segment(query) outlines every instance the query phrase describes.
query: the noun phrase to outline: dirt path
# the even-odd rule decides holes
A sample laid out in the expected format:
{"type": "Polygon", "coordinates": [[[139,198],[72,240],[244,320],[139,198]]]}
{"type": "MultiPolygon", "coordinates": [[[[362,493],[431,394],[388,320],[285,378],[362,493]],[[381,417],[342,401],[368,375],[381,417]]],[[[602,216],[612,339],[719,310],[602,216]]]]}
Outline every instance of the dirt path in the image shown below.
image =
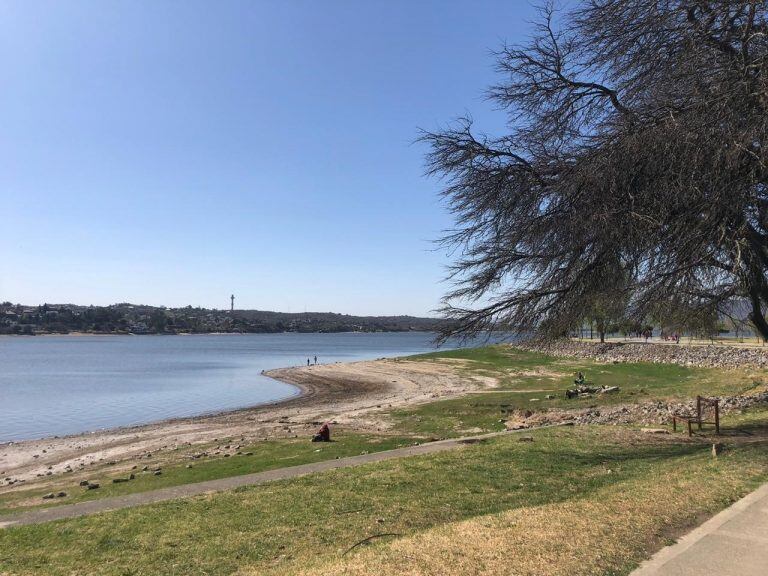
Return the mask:
{"type": "Polygon", "coordinates": [[[183,485],[127,495],[41,509],[0,517],[0,529],[5,528],[79,517],[105,512],[237,488],[241,486],[256,485],[336,469],[356,466],[410,456],[422,455],[451,450],[489,438],[507,434],[514,434],[521,431],[510,431],[439,441],[379,452],[325,461],[196,483],[183,485]]]}

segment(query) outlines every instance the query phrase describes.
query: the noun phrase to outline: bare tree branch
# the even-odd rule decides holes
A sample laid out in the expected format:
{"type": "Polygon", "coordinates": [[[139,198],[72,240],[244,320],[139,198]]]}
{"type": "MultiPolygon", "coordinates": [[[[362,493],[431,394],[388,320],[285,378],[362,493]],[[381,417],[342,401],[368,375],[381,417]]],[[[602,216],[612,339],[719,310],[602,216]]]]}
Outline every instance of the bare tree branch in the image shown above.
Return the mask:
{"type": "Polygon", "coordinates": [[[498,326],[554,337],[570,330],[591,313],[642,320],[653,314],[673,314],[679,322],[688,314],[692,322],[733,308],[734,299],[749,303],[756,328],[768,338],[764,315],[768,298],[768,2],[752,0],[584,0],[562,16],[545,5],[531,41],[523,46],[504,46],[496,55],[501,81],[489,89],[488,97],[509,113],[509,133],[495,139],[476,132],[470,118],[463,118],[445,130],[421,133],[420,140],[429,146],[426,173],[442,179],[444,198],[456,221],[440,242],[459,253],[449,273],[455,287],[445,297],[443,312],[456,321],[449,333],[470,334],[498,326]]]}

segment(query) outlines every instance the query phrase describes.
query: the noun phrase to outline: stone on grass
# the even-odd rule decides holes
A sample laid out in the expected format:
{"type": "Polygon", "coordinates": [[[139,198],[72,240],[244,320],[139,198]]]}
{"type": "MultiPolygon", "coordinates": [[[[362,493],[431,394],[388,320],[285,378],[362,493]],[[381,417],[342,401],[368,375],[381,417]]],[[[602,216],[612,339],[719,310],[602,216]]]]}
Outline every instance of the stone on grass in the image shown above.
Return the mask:
{"type": "Polygon", "coordinates": [[[665,434],[669,434],[669,431],[667,429],[659,428],[642,428],[641,431],[642,433],[651,434],[657,434],[661,435],[665,434]]]}
{"type": "Polygon", "coordinates": [[[506,421],[505,426],[507,430],[518,430],[525,429],[529,428],[528,424],[524,423],[526,422],[514,421],[516,422],[507,422],[506,421]]]}

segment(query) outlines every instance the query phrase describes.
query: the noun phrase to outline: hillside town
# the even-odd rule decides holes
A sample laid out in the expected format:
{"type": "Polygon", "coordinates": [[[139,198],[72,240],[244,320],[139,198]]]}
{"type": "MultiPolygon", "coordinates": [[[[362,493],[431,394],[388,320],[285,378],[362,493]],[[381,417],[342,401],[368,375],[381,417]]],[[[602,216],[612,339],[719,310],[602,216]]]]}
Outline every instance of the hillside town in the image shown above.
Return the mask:
{"type": "Polygon", "coordinates": [[[407,316],[373,317],[361,317],[332,313],[286,313],[252,310],[225,310],[188,307],[171,308],[123,303],[106,306],[85,306],[69,304],[45,304],[33,306],[3,302],[0,306],[0,334],[30,335],[80,333],[99,334],[175,334],[224,333],[335,332],[399,332],[436,330],[440,320],[407,316]]]}

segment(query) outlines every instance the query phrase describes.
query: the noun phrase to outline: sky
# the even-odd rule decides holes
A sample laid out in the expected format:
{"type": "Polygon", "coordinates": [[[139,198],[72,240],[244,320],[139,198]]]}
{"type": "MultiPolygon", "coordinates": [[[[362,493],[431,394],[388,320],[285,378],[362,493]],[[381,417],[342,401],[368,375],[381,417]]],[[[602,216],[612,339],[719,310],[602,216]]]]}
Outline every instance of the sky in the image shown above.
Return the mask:
{"type": "Polygon", "coordinates": [[[452,256],[433,242],[453,222],[438,195],[440,182],[424,177],[424,145],[414,143],[419,128],[434,130],[467,112],[488,132],[504,130],[505,116],[484,99],[484,88],[497,80],[491,50],[526,39],[535,10],[527,0],[465,2],[444,0],[280,1],[16,1],[0,2],[0,302],[102,304],[124,302],[171,306],[229,307],[229,294],[236,294],[235,307],[288,312],[323,311],[370,315],[391,314],[431,315],[449,286],[443,280],[452,256]]]}

